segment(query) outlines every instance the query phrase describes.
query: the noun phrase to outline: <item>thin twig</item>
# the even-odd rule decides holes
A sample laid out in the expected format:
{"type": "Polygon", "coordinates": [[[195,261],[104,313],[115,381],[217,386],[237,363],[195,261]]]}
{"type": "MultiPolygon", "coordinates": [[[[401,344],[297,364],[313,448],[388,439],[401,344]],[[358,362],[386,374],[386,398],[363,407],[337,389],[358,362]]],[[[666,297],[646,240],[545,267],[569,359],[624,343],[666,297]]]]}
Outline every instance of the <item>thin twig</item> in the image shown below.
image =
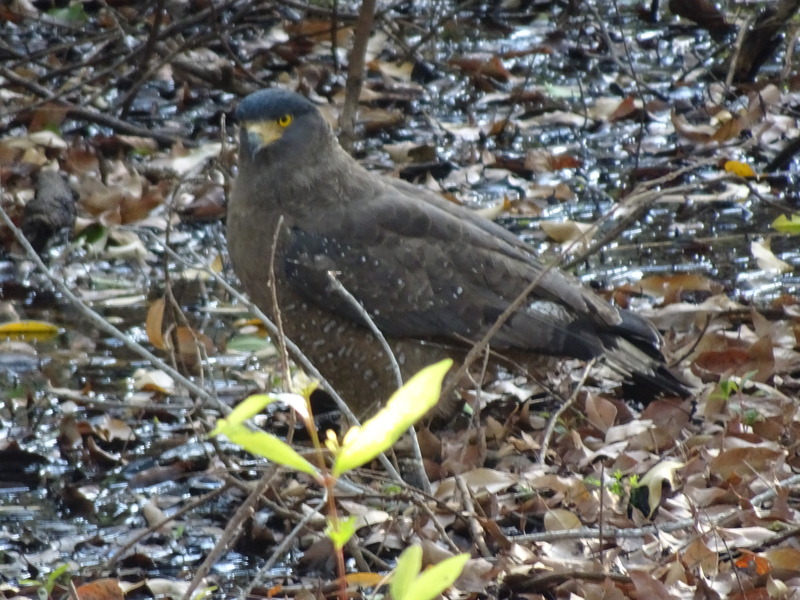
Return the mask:
{"type": "Polygon", "coordinates": [[[426,502],[413,496],[412,499],[415,503],[430,519],[440,538],[439,539],[445,543],[451,551],[457,553],[461,552],[461,550],[450,537],[445,528],[433,512],[426,502]]]}
{"type": "MultiPolygon", "coordinates": [[[[173,145],[179,137],[156,132],[146,127],[141,127],[87,107],[76,105],[65,101],[58,107],[73,118],[80,119],[98,124],[107,127],[117,132],[151,138],[164,145],[173,145]]],[[[54,96],[51,91],[44,88],[35,82],[27,79],[0,65],[0,75],[13,82],[24,87],[38,96],[45,100],[53,100],[54,96]]],[[[186,145],[193,145],[190,141],[186,141],[186,145]]]]}
{"type": "Polygon", "coordinates": [[[126,552],[132,548],[140,541],[149,535],[157,531],[169,523],[176,520],[219,495],[226,491],[232,486],[227,482],[220,487],[188,503],[170,516],[166,517],[160,521],[151,525],[145,530],[136,535],[119,548],[116,551],[105,563],[105,568],[112,568],[122,557],[126,552]]]}
{"type": "Polygon", "coordinates": [[[338,294],[345,298],[358,313],[364,323],[370,330],[381,345],[391,365],[395,379],[395,383],[398,388],[403,386],[403,380],[400,367],[394,354],[387,340],[363,306],[344,286],[339,280],[334,271],[328,271],[327,275],[330,283],[338,294]]]}
{"type": "Polygon", "coordinates": [[[745,38],[752,27],[758,13],[752,13],[746,20],[739,29],[733,49],[733,52],[731,56],[729,66],[724,85],[726,89],[730,90],[738,69],[739,58],[745,38]]]}
{"type": "Polygon", "coordinates": [[[277,295],[277,284],[275,272],[275,262],[279,237],[281,232],[284,219],[283,215],[280,214],[271,243],[269,261],[268,284],[270,291],[273,308],[272,315],[278,334],[274,339],[277,341],[277,348],[279,353],[284,379],[283,385],[284,391],[289,391],[291,387],[291,374],[289,364],[289,360],[286,345],[286,336],[284,331],[281,311],[277,295]]]}
{"type": "MultiPolygon", "coordinates": [[[[157,243],[163,246],[163,250],[185,265],[204,270],[233,298],[237,299],[248,311],[261,320],[270,335],[274,337],[280,335],[277,327],[257,306],[231,285],[219,274],[205,266],[199,258],[195,255],[196,264],[191,264],[183,257],[170,248],[164,246],[158,238],[150,232],[145,231],[144,233],[157,243]]],[[[297,364],[311,377],[319,381],[321,387],[334,401],[338,408],[353,425],[358,425],[359,421],[350,408],[333,387],[322,375],[308,358],[291,339],[285,337],[285,345],[297,364]]],[[[382,465],[395,482],[402,483],[403,479],[383,453],[378,458],[382,465]]]]}
{"type": "Polygon", "coordinates": [[[243,525],[248,518],[252,518],[259,499],[279,471],[273,464],[253,487],[251,493],[237,509],[230,519],[215,545],[207,555],[200,566],[196,568],[194,575],[183,595],[183,600],[191,600],[192,593],[209,573],[214,564],[223,553],[230,548],[243,532],[243,525]]]}
{"type": "Polygon", "coordinates": [[[544,434],[539,459],[540,466],[546,466],[546,459],[549,448],[550,440],[560,417],[572,406],[576,400],[578,395],[587,379],[591,369],[597,361],[595,357],[586,363],[583,374],[568,400],[562,404],[556,412],[551,417],[545,430],[544,434]]]}
{"type": "MultiPolygon", "coordinates": [[[[373,28],[376,0],[362,0],[360,4],[359,15],[355,30],[355,34],[349,57],[348,71],[345,86],[345,100],[339,120],[342,141],[346,149],[351,150],[355,139],[355,130],[358,102],[363,84],[365,67],[365,59],[369,38],[373,28]]],[[[334,2],[334,7],[338,7],[338,3],[334,2]]]]}
{"type": "MultiPolygon", "coordinates": [[[[593,2],[585,3],[584,8],[591,13],[608,49],[606,57],[611,59],[623,73],[632,79],[640,90],[640,98],[642,97],[641,88],[645,89],[656,98],[667,103],[669,99],[665,94],[649,85],[644,84],[640,82],[636,71],[630,67],[632,63],[627,45],[625,42],[626,36],[622,35],[623,45],[628,61],[627,65],[614,51],[614,42],[606,26],[608,19],[601,16],[597,10],[593,2]]],[[[614,9],[618,11],[614,2],[614,9]]]]}
{"type": "MultiPolygon", "coordinates": [[[[393,352],[385,337],[361,303],[345,288],[332,271],[327,272],[329,281],[333,286],[336,292],[344,297],[360,315],[362,319],[382,346],[393,369],[398,389],[403,386],[403,381],[401,371],[393,352]]],[[[414,463],[416,474],[426,493],[430,493],[431,485],[424,468],[424,464],[420,445],[414,429],[412,425],[408,430],[411,440],[414,457],[414,463]]]]}
{"type": "Polygon", "coordinates": [[[230,413],[231,409],[209,393],[159,358],[118,329],[80,300],[63,280],[50,271],[22,233],[9,217],[4,207],[0,206],[0,216],[5,224],[13,234],[17,241],[24,249],[29,260],[33,262],[37,268],[81,314],[95,326],[121,342],[129,349],[139,356],[149,361],[157,368],[165,372],[190,392],[225,415],[230,413]]]}
{"type": "Polygon", "coordinates": [[[475,506],[472,500],[471,492],[461,476],[455,474],[454,478],[456,485],[460,492],[465,511],[465,518],[467,519],[470,532],[473,539],[479,551],[484,558],[491,558],[493,555],[487,547],[483,530],[476,516],[475,506]]]}
{"type": "Polygon", "coordinates": [[[246,600],[252,597],[251,593],[254,588],[262,584],[268,576],[271,569],[277,561],[285,559],[289,546],[295,541],[302,529],[306,527],[307,523],[313,518],[320,514],[319,511],[327,502],[327,498],[322,498],[318,504],[310,509],[303,519],[301,520],[275,549],[269,558],[239,596],[239,600],[246,600]]]}
{"type": "MultiPolygon", "coordinates": [[[[155,49],[157,41],[164,18],[165,14],[164,8],[165,4],[165,0],[156,0],[154,10],[154,16],[150,28],[150,32],[145,43],[139,62],[139,67],[135,70],[139,73],[147,73],[147,66],[155,49]]],[[[123,119],[127,117],[134,99],[146,81],[145,77],[140,77],[131,87],[120,104],[120,114],[123,119]]]]}
{"type": "Polygon", "coordinates": [[[601,461],[600,483],[599,496],[598,538],[598,548],[600,559],[600,564],[603,571],[607,571],[607,566],[605,562],[605,555],[603,542],[604,538],[605,503],[605,463],[601,461]]]}

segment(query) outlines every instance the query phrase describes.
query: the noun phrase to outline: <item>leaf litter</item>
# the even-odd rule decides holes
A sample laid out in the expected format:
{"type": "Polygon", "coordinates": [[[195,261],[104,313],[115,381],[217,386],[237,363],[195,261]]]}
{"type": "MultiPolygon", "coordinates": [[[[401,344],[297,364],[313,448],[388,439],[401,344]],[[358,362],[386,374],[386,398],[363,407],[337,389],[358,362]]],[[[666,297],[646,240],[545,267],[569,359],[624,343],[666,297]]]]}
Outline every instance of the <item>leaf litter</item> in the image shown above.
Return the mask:
{"type": "MultiPolygon", "coordinates": [[[[535,383],[503,378],[471,397],[475,418],[462,417],[444,431],[419,432],[435,503],[366,470],[341,509],[359,517],[357,544],[346,548],[354,588],[380,582],[355,572],[386,574],[401,551],[416,541],[423,547],[423,567],[465,550],[473,554],[450,597],[701,598],[794,598],[800,585],[798,569],[798,333],[798,245],[787,225],[798,219],[797,175],[774,165],[798,134],[796,82],[727,87],[705,80],[702,56],[713,62],[719,16],[694,17],[670,5],[675,15],[652,24],[625,5],[622,20],[569,12],[499,9],[488,28],[480,11],[455,6],[393,7],[400,19],[381,18],[372,38],[361,123],[366,136],[354,150],[371,168],[402,172],[466,205],[501,207],[501,220],[549,258],[578,254],[577,273],[616,302],[648,316],[663,330],[678,372],[696,387],[690,402],[659,400],[642,409],[619,401],[612,382],[596,374],[544,439],[558,404],[535,383]],[[659,191],[648,211],[586,257],[582,254],[626,218],[637,183],[659,191]],[[640,98],[628,66],[617,64],[624,44],[634,44],[637,76],[651,94],[640,98]],[[420,36],[430,20],[439,23],[431,37],[420,36]],[[687,17],[713,32],[687,28],[687,17]]],[[[334,122],[344,79],[331,59],[343,63],[353,30],[342,26],[331,44],[330,14],[296,7],[227,2],[170,5],[162,12],[124,2],[112,6],[74,3],[65,11],[21,2],[3,10],[4,54],[0,155],[3,209],[19,224],[41,169],[58,171],[77,194],[78,221],[69,244],[54,239],[45,254],[50,270],[132,339],[153,347],[232,406],[254,390],[279,388],[283,379],[275,353],[226,352],[234,317],[248,311],[203,271],[219,272],[225,256],[219,221],[236,149],[229,115],[237,97],[262,85],[298,86],[318,100],[331,97],[334,122]]],[[[220,413],[200,404],[169,376],[91,325],[46,282],[3,229],[2,298],[11,323],[38,322],[57,337],[44,340],[17,324],[0,347],[0,374],[4,387],[2,458],[5,597],[33,597],[40,586],[63,598],[71,578],[81,597],[125,597],[181,596],[266,465],[224,443],[213,448],[203,436],[220,413]]],[[[315,511],[318,490],[299,474],[281,472],[201,584],[221,597],[238,597],[282,540],[292,541],[254,595],[304,596],[333,582],[322,519],[308,519],[303,535],[291,539],[287,532],[315,511]]],[[[259,421],[304,447],[291,417],[276,411],[259,421]]],[[[566,399],[582,370],[569,362],[548,384],[566,399]]],[[[341,19],[351,18],[357,6],[342,6],[341,19]]]]}

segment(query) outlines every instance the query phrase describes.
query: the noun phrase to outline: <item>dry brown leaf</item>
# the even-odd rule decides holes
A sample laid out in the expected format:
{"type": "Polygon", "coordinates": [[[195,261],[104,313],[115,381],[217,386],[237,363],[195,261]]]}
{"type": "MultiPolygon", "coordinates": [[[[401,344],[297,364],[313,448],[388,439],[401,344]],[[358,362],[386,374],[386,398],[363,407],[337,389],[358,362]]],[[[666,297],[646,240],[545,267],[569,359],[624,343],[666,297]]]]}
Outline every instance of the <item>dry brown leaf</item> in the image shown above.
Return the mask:
{"type": "Polygon", "coordinates": [[[729,596],[729,600],[773,600],[770,595],[766,587],[760,587],[752,589],[746,590],[735,593],[729,596]]]}
{"type": "Polygon", "coordinates": [[[164,338],[162,329],[165,306],[165,300],[163,296],[150,303],[146,317],[145,326],[145,330],[149,341],[156,349],[163,350],[167,350],[167,344],[164,338]]]}
{"type": "Polygon", "coordinates": [[[718,295],[724,291],[723,285],[700,274],[680,273],[665,275],[654,275],[644,277],[636,283],[625,286],[649,295],[658,297],[662,296],[667,297],[680,298],[681,292],[688,291],[692,292],[703,291],[718,295]]]}
{"type": "Polygon", "coordinates": [[[718,143],[723,143],[738,137],[742,133],[743,128],[741,120],[736,115],[720,125],[714,133],[712,137],[712,140],[718,143]]]}
{"type": "Polygon", "coordinates": [[[204,362],[207,357],[216,355],[216,349],[213,342],[210,337],[203,333],[186,326],[179,326],[175,329],[174,336],[178,357],[185,366],[192,368],[204,362]]]}
{"type": "Polygon", "coordinates": [[[697,357],[692,365],[692,371],[706,381],[713,381],[723,376],[738,375],[743,375],[747,372],[750,361],[750,357],[747,351],[741,348],[732,347],[724,350],[704,352],[697,357]]]}
{"type": "Polygon", "coordinates": [[[104,579],[99,579],[92,582],[81,585],[76,588],[77,595],[80,600],[123,600],[124,596],[117,579],[109,578],[104,579]]]}
{"type": "Polygon", "coordinates": [[[763,477],[777,468],[784,455],[783,451],[764,447],[740,447],[724,451],[710,461],[709,465],[712,473],[723,481],[733,478],[749,481],[757,477],[763,477]]]}
{"type": "MultiPolygon", "coordinates": [[[[483,468],[479,468],[469,472],[464,473],[460,476],[469,489],[475,493],[485,491],[491,493],[498,493],[518,483],[518,479],[510,474],[491,469],[483,468]]],[[[443,501],[451,497],[456,491],[456,486],[455,481],[452,477],[439,482],[435,489],[435,497],[443,501]]]]}
{"type": "Polygon", "coordinates": [[[128,224],[139,221],[148,216],[152,209],[160,205],[164,202],[165,192],[171,185],[168,181],[162,180],[158,185],[154,186],[149,184],[145,181],[142,182],[142,192],[137,196],[133,196],[125,195],[121,197],[119,206],[120,224],[128,224]]]}
{"type": "Polygon", "coordinates": [[[687,139],[692,142],[705,144],[711,142],[716,131],[712,126],[706,124],[698,125],[693,125],[688,122],[684,116],[673,112],[671,115],[672,124],[676,132],[679,136],[687,139]]]}
{"type": "Polygon", "coordinates": [[[650,600],[679,600],[676,596],[670,595],[665,585],[661,582],[653,578],[651,575],[644,571],[636,569],[630,569],[628,574],[636,590],[638,598],[650,600]]]}
{"type": "Polygon", "coordinates": [[[93,436],[88,436],[86,443],[86,447],[93,462],[98,465],[105,468],[111,468],[117,465],[121,462],[121,458],[118,456],[106,451],[99,447],[93,436]]]}
{"type": "Polygon", "coordinates": [[[616,407],[612,402],[594,394],[588,394],[585,403],[586,416],[590,423],[605,434],[609,428],[613,426],[616,421],[617,415],[617,411],[616,407]]]}
{"type": "Polygon", "coordinates": [[[125,442],[129,442],[135,439],[135,435],[131,427],[125,422],[119,419],[113,418],[106,414],[101,417],[99,421],[95,424],[94,429],[95,433],[102,439],[109,442],[118,441],[125,442]]]}
{"type": "Polygon", "coordinates": [[[728,25],[724,15],[711,0],[669,0],[668,6],[674,14],[693,21],[707,30],[712,31],[726,28],[728,25]]]}
{"type": "Polygon", "coordinates": [[[469,75],[480,75],[485,76],[500,82],[507,82],[510,78],[510,74],[500,59],[496,56],[467,56],[463,57],[455,57],[449,60],[449,64],[457,66],[469,75]]]}
{"type": "Polygon", "coordinates": [[[705,575],[712,577],[719,571],[719,555],[713,551],[699,538],[695,538],[686,548],[681,555],[682,560],[688,569],[695,572],[697,568],[701,568],[705,575]]]}
{"type": "Polygon", "coordinates": [[[541,229],[546,233],[548,237],[557,242],[563,244],[575,244],[576,251],[583,247],[587,246],[591,239],[590,233],[594,230],[594,225],[590,224],[579,223],[571,220],[563,221],[558,221],[542,220],[540,224],[541,229]]]}
{"type": "Polygon", "coordinates": [[[777,548],[771,548],[764,551],[763,556],[769,563],[773,576],[782,579],[800,576],[800,549],[789,547],[781,547],[777,548]]]}
{"type": "Polygon", "coordinates": [[[140,368],[135,371],[133,376],[134,382],[134,389],[145,391],[152,391],[167,395],[174,393],[175,389],[174,380],[165,372],[158,370],[148,370],[140,368]]]}
{"type": "Polygon", "coordinates": [[[584,163],[578,158],[569,154],[561,154],[559,155],[552,155],[549,162],[551,171],[557,171],[567,169],[576,169],[581,167],[584,163]]]}
{"type": "Polygon", "coordinates": [[[634,96],[628,96],[621,101],[617,107],[611,114],[608,120],[612,122],[620,121],[626,119],[636,116],[641,110],[641,102],[637,100],[634,96]]]}

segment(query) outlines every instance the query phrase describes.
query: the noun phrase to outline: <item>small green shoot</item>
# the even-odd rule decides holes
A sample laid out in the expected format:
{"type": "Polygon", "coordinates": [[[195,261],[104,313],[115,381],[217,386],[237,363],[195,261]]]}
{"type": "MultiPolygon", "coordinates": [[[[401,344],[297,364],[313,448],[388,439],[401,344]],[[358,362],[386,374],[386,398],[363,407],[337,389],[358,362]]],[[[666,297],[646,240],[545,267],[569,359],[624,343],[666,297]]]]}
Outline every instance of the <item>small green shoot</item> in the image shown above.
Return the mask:
{"type": "Polygon", "coordinates": [[[64,578],[65,583],[69,580],[70,576],[68,571],[69,567],[67,564],[61,564],[48,574],[46,579],[44,581],[36,580],[20,580],[18,584],[28,586],[38,585],[40,590],[42,590],[47,593],[40,592],[40,596],[47,598],[51,596],[56,585],[60,579],[64,578]]]}
{"type": "Polygon", "coordinates": [[[746,383],[752,379],[758,372],[754,370],[746,373],[738,382],[728,379],[719,381],[718,389],[714,394],[726,401],[735,393],[737,393],[741,391],[746,383]]]}
{"type": "Polygon", "coordinates": [[[739,387],[738,383],[732,380],[725,379],[727,380],[721,380],[718,385],[718,393],[722,399],[727,401],[731,395],[739,391],[739,387]]]}
{"type": "Polygon", "coordinates": [[[763,415],[755,409],[751,408],[751,409],[746,410],[742,416],[742,422],[745,426],[752,427],[757,423],[765,421],[765,419],[763,415]]]}
{"type": "Polygon", "coordinates": [[[352,516],[346,519],[340,519],[335,523],[329,520],[325,530],[325,534],[333,543],[337,551],[340,551],[347,543],[351,537],[355,534],[356,530],[355,526],[356,520],[356,516],[352,516]]]}
{"type": "Polygon", "coordinates": [[[622,496],[625,491],[625,487],[623,482],[624,476],[622,472],[616,469],[613,474],[613,481],[609,482],[607,486],[608,490],[612,493],[618,496],[622,496]]]}
{"type": "MultiPolygon", "coordinates": [[[[249,452],[263,457],[273,462],[313,476],[319,484],[325,488],[328,496],[329,512],[326,534],[333,543],[337,558],[337,571],[344,582],[345,570],[342,549],[356,532],[356,518],[340,519],[337,514],[334,496],[334,485],[339,476],[372,460],[391,446],[438,402],[444,378],[453,361],[448,359],[422,369],[391,397],[384,408],[360,427],[352,427],[340,442],[334,432],[327,431],[325,445],[335,460],[329,475],[324,473],[324,465],[318,469],[285,443],[273,435],[251,428],[245,422],[258,414],[270,403],[279,399],[286,402],[299,413],[311,431],[316,449],[320,447],[306,401],[315,387],[308,387],[302,394],[254,395],[244,400],[224,419],[220,419],[209,436],[224,435],[231,441],[249,452]]],[[[461,572],[470,555],[462,554],[443,561],[420,574],[421,547],[413,546],[401,555],[391,589],[394,600],[431,600],[454,582],[461,572]]],[[[341,597],[346,597],[346,590],[341,589],[341,597]]]]}

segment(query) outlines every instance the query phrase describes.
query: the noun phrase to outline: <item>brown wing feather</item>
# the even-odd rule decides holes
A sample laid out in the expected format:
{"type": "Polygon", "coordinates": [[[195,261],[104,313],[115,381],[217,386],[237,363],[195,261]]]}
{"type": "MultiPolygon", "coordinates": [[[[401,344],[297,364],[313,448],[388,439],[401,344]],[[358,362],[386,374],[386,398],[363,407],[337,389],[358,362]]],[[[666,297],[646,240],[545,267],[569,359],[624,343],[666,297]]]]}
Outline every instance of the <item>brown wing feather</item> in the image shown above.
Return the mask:
{"type": "Polygon", "coordinates": [[[301,295],[351,319],[361,320],[351,303],[330,288],[327,272],[332,270],[347,290],[361,303],[384,334],[397,337],[448,337],[478,339],[536,276],[541,278],[526,307],[516,313],[491,341],[494,346],[585,358],[599,355],[604,347],[598,333],[619,326],[621,318],[614,309],[586,292],[570,278],[555,270],[548,271],[510,234],[498,226],[479,217],[465,219],[464,210],[451,210],[444,201],[418,198],[408,197],[402,184],[378,186],[373,197],[341,210],[331,210],[307,224],[295,223],[286,255],[286,276],[292,286],[301,295]]]}

